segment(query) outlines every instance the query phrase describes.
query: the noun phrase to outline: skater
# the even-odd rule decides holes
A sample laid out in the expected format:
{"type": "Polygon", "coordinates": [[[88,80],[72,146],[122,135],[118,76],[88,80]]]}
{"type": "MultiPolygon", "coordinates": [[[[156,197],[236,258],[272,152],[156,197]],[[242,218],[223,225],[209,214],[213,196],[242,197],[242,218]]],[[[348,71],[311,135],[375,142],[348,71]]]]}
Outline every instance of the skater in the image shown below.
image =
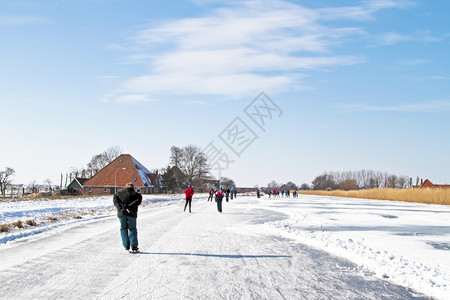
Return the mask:
{"type": "Polygon", "coordinates": [[[227,189],[225,192],[226,198],[226,202],[229,202],[230,189],[227,189]]]}
{"type": "Polygon", "coordinates": [[[209,197],[207,201],[211,201],[212,202],[215,191],[214,188],[211,188],[210,192],[209,190],[209,197]]]}
{"type": "Polygon", "coordinates": [[[231,189],[230,197],[231,195],[231,200],[233,200],[234,192],[235,192],[235,188],[233,186],[231,189]]]}
{"type": "Polygon", "coordinates": [[[217,208],[220,213],[222,213],[222,202],[224,195],[223,190],[222,192],[222,188],[220,188],[220,189],[215,195],[215,200],[217,204],[217,208]]]}
{"type": "Polygon", "coordinates": [[[260,198],[260,192],[258,188],[257,193],[257,198],[260,198]]]}
{"type": "Polygon", "coordinates": [[[234,197],[236,200],[237,196],[237,191],[238,190],[234,189],[234,197]]]}
{"type": "Polygon", "coordinates": [[[139,251],[138,245],[137,228],[136,223],[138,208],[142,201],[142,195],[134,190],[134,183],[127,183],[126,189],[118,193],[113,196],[113,202],[118,212],[118,216],[120,223],[120,230],[123,247],[129,252],[131,245],[131,249],[134,253],[139,251]]]}
{"type": "Polygon", "coordinates": [[[186,188],[185,193],[184,191],[186,198],[186,203],[184,209],[185,212],[186,210],[186,208],[189,204],[189,213],[191,213],[191,209],[192,197],[194,194],[194,190],[191,185],[188,185],[188,188],[186,188]]]}

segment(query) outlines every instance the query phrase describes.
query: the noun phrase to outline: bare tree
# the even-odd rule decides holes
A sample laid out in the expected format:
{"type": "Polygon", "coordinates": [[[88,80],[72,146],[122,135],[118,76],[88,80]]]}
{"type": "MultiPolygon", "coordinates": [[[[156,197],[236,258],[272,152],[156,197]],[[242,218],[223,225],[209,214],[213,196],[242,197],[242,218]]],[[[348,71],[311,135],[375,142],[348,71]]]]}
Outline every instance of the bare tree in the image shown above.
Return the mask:
{"type": "Polygon", "coordinates": [[[301,183],[300,190],[310,190],[311,189],[309,185],[307,183],[303,183],[302,185],[301,183]]]}
{"type": "Polygon", "coordinates": [[[0,191],[3,196],[5,196],[6,191],[7,187],[11,184],[12,180],[13,175],[14,177],[15,171],[13,168],[7,167],[6,167],[4,171],[0,171],[0,191]]]}
{"type": "Polygon", "coordinates": [[[37,181],[32,181],[28,186],[32,193],[37,193],[39,192],[39,188],[36,182],[37,181]]]}
{"type": "Polygon", "coordinates": [[[383,172],[379,171],[377,171],[375,177],[375,186],[376,188],[380,188],[382,186],[383,182],[384,176],[383,172]]]}
{"type": "Polygon", "coordinates": [[[286,182],[286,186],[288,190],[297,190],[298,188],[298,186],[294,183],[290,181],[287,183],[286,182]]]}
{"type": "Polygon", "coordinates": [[[201,151],[199,147],[192,145],[190,145],[183,148],[173,146],[171,149],[171,156],[170,161],[174,166],[178,167],[187,178],[190,184],[197,186],[202,186],[205,181],[209,176],[210,167],[207,160],[206,155],[201,151]]]}
{"type": "Polygon", "coordinates": [[[337,185],[333,178],[333,177],[326,173],[316,177],[312,182],[313,188],[315,190],[321,190],[334,189],[336,186],[337,185]]]}
{"type": "Polygon", "coordinates": [[[94,175],[103,168],[110,163],[115,159],[122,154],[122,148],[118,146],[112,146],[100,154],[94,155],[91,160],[87,165],[87,169],[82,169],[78,170],[76,177],[80,176],[84,178],[90,177],[94,175]]]}
{"type": "Polygon", "coordinates": [[[270,190],[275,189],[279,189],[280,185],[281,184],[279,184],[274,180],[273,179],[270,183],[269,182],[267,186],[270,190]]]}
{"type": "Polygon", "coordinates": [[[99,171],[105,166],[107,165],[107,163],[106,159],[103,154],[97,154],[92,157],[90,162],[87,165],[88,170],[91,174],[95,174],[99,171]]]}
{"type": "Polygon", "coordinates": [[[235,182],[231,179],[226,177],[221,177],[220,182],[221,182],[221,186],[226,190],[226,189],[230,189],[235,186],[235,182]]]}
{"type": "Polygon", "coordinates": [[[112,146],[110,147],[102,153],[104,157],[104,159],[107,163],[108,164],[121,155],[123,150],[122,149],[121,147],[116,145],[117,146],[112,146]]]}
{"type": "Polygon", "coordinates": [[[385,187],[392,188],[396,188],[397,186],[397,181],[398,179],[396,175],[390,175],[386,176],[386,183],[385,187]]]}
{"type": "Polygon", "coordinates": [[[182,165],[183,157],[183,149],[180,148],[175,146],[173,146],[171,147],[171,151],[170,164],[171,164],[176,167],[180,167],[181,163],[182,165]]]}
{"type": "Polygon", "coordinates": [[[399,176],[397,182],[397,187],[400,188],[407,188],[410,184],[410,178],[407,176],[399,176]]]}

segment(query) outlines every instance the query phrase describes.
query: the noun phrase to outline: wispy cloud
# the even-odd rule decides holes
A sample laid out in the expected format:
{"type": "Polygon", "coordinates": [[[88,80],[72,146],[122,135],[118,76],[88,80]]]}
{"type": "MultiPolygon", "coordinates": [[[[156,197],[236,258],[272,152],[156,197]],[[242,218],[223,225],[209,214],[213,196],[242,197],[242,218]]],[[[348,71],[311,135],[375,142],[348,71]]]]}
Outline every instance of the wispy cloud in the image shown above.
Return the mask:
{"type": "Polygon", "coordinates": [[[384,9],[395,8],[407,8],[412,7],[417,5],[416,1],[404,0],[368,0],[359,5],[351,6],[339,7],[335,7],[319,9],[318,12],[322,18],[329,20],[344,19],[363,20],[367,20],[372,18],[374,13],[384,9]]]}
{"type": "Polygon", "coordinates": [[[337,18],[354,18],[353,14],[359,9],[363,15],[367,15],[384,8],[394,7],[399,1],[368,1],[362,7],[322,9],[318,10],[308,9],[298,5],[283,1],[258,0],[236,2],[231,6],[220,7],[201,17],[178,19],[151,26],[136,33],[132,39],[133,53],[126,57],[129,63],[146,65],[149,72],[123,80],[119,87],[108,96],[112,101],[120,99],[125,95],[151,95],[151,99],[162,98],[166,95],[213,96],[238,98],[252,96],[262,90],[276,92],[303,88],[301,81],[306,72],[364,63],[366,58],[356,55],[335,55],[332,50],[335,45],[340,44],[345,37],[364,34],[363,30],[357,27],[334,27],[320,23],[332,15],[332,10],[340,12],[337,18]]]}
{"type": "Polygon", "coordinates": [[[377,105],[355,104],[341,105],[337,108],[344,112],[359,112],[363,111],[370,112],[410,112],[429,113],[444,112],[450,111],[450,100],[433,100],[431,101],[422,102],[416,103],[407,103],[392,105],[377,105]]]}
{"type": "Polygon", "coordinates": [[[411,59],[409,60],[402,60],[398,61],[399,66],[400,65],[407,66],[416,66],[428,64],[432,62],[432,60],[428,59],[411,59]]]}
{"type": "Polygon", "coordinates": [[[16,26],[29,25],[41,23],[46,23],[50,20],[46,18],[41,16],[25,15],[15,15],[17,16],[6,15],[0,14],[0,26],[16,26]]]}
{"type": "Polygon", "coordinates": [[[151,99],[148,95],[144,94],[140,94],[122,93],[123,94],[118,93],[120,94],[110,95],[106,95],[101,99],[105,102],[110,102],[112,101],[120,103],[131,104],[135,104],[145,102],[150,102],[155,101],[155,99],[151,99]]]}
{"type": "Polygon", "coordinates": [[[437,42],[442,41],[442,38],[434,36],[428,31],[419,31],[414,33],[408,34],[402,34],[395,32],[391,32],[380,34],[374,37],[375,42],[382,45],[392,45],[397,44],[403,42],[419,42],[424,43],[437,42]]]}

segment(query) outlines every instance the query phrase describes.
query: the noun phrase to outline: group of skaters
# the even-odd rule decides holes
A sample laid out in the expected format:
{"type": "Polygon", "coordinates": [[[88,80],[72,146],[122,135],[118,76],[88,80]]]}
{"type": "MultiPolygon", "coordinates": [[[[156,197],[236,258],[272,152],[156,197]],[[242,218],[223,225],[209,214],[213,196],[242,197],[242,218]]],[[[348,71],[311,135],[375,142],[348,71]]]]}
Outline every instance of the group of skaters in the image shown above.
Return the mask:
{"type": "Polygon", "coordinates": [[[213,187],[209,192],[209,197],[207,201],[211,201],[211,203],[213,198],[220,190],[225,195],[227,203],[229,200],[231,196],[231,200],[232,199],[237,197],[237,192],[235,188],[233,186],[230,191],[230,189],[223,190],[222,186],[219,190],[215,190],[213,187]]]}
{"type": "Polygon", "coordinates": [[[214,188],[211,188],[209,192],[209,196],[207,200],[212,202],[212,201],[214,197],[216,204],[217,202],[217,209],[219,213],[222,213],[222,203],[224,196],[227,203],[228,201],[229,203],[229,199],[237,198],[237,192],[235,188],[233,187],[230,189],[223,190],[223,189],[221,186],[219,190],[215,190],[214,188]]]}
{"type": "MultiPolygon", "coordinates": [[[[217,208],[218,212],[222,213],[222,202],[225,197],[226,202],[229,202],[230,197],[232,199],[237,197],[237,192],[235,188],[233,187],[230,189],[223,190],[222,186],[220,189],[216,190],[213,187],[209,192],[209,196],[207,200],[212,202],[212,201],[214,197],[216,204],[217,202],[217,208]]],[[[184,192],[186,201],[184,209],[185,212],[187,207],[189,208],[189,213],[191,213],[192,196],[193,196],[195,192],[192,186],[190,185],[189,185],[184,192]]]]}
{"type": "MultiPolygon", "coordinates": [[[[286,197],[284,198],[289,198],[291,197],[291,193],[290,190],[282,191],[277,190],[273,190],[268,192],[269,197],[270,199],[273,195],[274,198],[281,198],[286,197]]],[[[295,189],[292,193],[292,197],[294,198],[298,198],[298,191],[296,190],[295,189]]]]}

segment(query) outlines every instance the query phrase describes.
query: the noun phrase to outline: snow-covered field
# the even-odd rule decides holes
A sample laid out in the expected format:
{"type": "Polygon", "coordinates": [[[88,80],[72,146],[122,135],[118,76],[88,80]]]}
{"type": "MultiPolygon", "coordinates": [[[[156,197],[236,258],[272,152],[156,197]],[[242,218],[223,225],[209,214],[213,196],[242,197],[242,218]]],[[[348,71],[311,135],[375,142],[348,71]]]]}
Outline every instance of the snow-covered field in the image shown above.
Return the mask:
{"type": "Polygon", "coordinates": [[[118,231],[118,223],[111,196],[44,201],[35,200],[11,202],[0,202],[0,224],[33,219],[38,224],[0,234],[1,279],[0,298],[11,298],[11,294],[26,299],[39,295],[45,298],[71,298],[75,295],[101,299],[133,298],[138,299],[234,299],[333,298],[337,299],[360,298],[370,299],[430,297],[449,300],[450,290],[450,207],[387,201],[311,196],[301,196],[297,198],[261,198],[239,195],[237,199],[224,204],[224,214],[218,214],[212,202],[206,202],[207,195],[195,195],[192,214],[183,213],[183,195],[146,195],[137,221],[142,254],[123,256],[118,231]],[[309,278],[308,282],[297,278],[302,277],[309,278]],[[140,272],[128,272],[130,268],[140,272]],[[403,291],[395,286],[406,287],[403,291]]]}

